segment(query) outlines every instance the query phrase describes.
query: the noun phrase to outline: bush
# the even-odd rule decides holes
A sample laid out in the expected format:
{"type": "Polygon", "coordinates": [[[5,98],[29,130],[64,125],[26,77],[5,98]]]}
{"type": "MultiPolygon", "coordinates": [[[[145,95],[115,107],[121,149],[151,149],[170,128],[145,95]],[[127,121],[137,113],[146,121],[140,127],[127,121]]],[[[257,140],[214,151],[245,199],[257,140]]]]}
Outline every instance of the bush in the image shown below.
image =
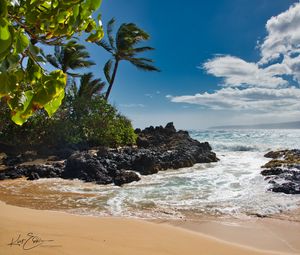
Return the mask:
{"type": "Polygon", "coordinates": [[[68,94],[64,100],[63,104],[53,117],[49,118],[43,110],[39,111],[22,126],[18,126],[11,122],[9,114],[6,104],[1,103],[0,107],[1,112],[0,121],[0,141],[7,145],[16,146],[20,148],[39,148],[39,146],[53,147],[57,148],[66,147],[72,145],[99,146],[105,146],[114,147],[135,144],[136,139],[136,135],[131,124],[130,120],[118,113],[117,109],[109,104],[100,96],[94,96],[88,100],[80,97],[75,98],[68,94]]]}

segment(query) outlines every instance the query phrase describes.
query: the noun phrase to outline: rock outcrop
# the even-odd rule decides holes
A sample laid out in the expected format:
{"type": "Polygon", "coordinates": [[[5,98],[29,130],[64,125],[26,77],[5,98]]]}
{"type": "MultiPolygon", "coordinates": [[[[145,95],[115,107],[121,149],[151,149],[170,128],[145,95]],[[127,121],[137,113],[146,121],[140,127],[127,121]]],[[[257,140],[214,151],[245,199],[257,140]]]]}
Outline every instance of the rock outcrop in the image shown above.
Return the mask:
{"type": "Polygon", "coordinates": [[[78,179],[90,182],[95,182],[99,184],[108,184],[113,183],[117,185],[121,185],[140,180],[140,175],[145,175],[154,174],[160,171],[170,169],[175,169],[192,166],[197,163],[207,163],[219,161],[207,142],[201,143],[199,141],[192,139],[186,131],[176,131],[172,122],[163,127],[150,127],[143,130],[136,130],[138,137],[136,147],[127,147],[119,149],[98,148],[94,150],[80,151],[75,152],[64,161],[64,163],[50,162],[46,164],[30,165],[15,165],[9,162],[10,167],[5,171],[0,172],[0,179],[16,178],[24,176],[31,180],[42,178],[46,178],[59,177],[67,179],[78,179]]]}
{"type": "Polygon", "coordinates": [[[300,194],[300,150],[290,150],[272,151],[266,154],[265,157],[273,159],[267,163],[263,166],[264,170],[260,173],[264,176],[266,176],[266,180],[273,186],[269,189],[274,192],[280,192],[288,194],[300,194]]]}

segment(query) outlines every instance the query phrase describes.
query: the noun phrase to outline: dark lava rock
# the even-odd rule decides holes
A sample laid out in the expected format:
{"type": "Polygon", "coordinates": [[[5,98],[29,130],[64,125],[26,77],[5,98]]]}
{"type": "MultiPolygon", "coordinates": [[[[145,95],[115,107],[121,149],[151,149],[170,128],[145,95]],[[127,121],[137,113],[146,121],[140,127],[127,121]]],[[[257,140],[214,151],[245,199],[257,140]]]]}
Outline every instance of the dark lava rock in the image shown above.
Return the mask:
{"type": "Polygon", "coordinates": [[[82,153],[76,153],[69,157],[66,163],[65,171],[63,173],[62,177],[68,179],[73,179],[77,178],[89,182],[95,182],[99,184],[108,184],[113,182],[113,178],[110,175],[108,169],[103,166],[97,158],[88,153],[84,152],[82,153]]]}
{"type": "Polygon", "coordinates": [[[139,175],[133,171],[126,170],[122,170],[120,171],[119,171],[117,176],[115,177],[114,181],[115,185],[122,186],[123,184],[130,183],[135,181],[139,181],[140,179],[139,175]]]}
{"type": "Polygon", "coordinates": [[[63,171],[63,166],[48,165],[42,164],[38,164],[40,165],[21,165],[10,167],[5,170],[4,169],[1,173],[0,179],[14,179],[23,177],[27,177],[28,180],[35,180],[41,178],[56,178],[61,177],[61,175],[63,171]]]}
{"type": "Polygon", "coordinates": [[[61,149],[59,152],[54,153],[54,160],[67,157],[66,163],[48,161],[47,164],[35,165],[20,165],[17,157],[9,160],[8,164],[13,166],[0,174],[0,179],[17,178],[25,176],[30,180],[35,180],[41,178],[61,177],[67,179],[78,179],[89,182],[94,182],[100,184],[108,184],[113,183],[117,185],[121,185],[140,180],[139,174],[144,175],[154,174],[162,170],[190,167],[197,163],[207,163],[219,161],[207,142],[202,143],[191,138],[187,131],[177,131],[172,123],[168,123],[165,128],[161,126],[155,127],[151,126],[143,130],[137,129],[136,132],[138,136],[137,143],[137,147],[127,147],[119,149],[111,149],[103,147],[93,148],[85,148],[85,151],[80,151],[74,152],[74,148],[61,149]]]}
{"type": "Polygon", "coordinates": [[[261,173],[263,176],[276,175],[282,174],[285,170],[284,170],[280,168],[276,168],[272,167],[272,168],[261,171],[261,173]]]}
{"type": "Polygon", "coordinates": [[[269,189],[274,192],[280,192],[288,194],[300,194],[300,150],[296,149],[292,150],[271,151],[264,156],[273,159],[261,167],[266,169],[261,172],[262,176],[267,176],[265,179],[273,186],[269,189]]]}
{"type": "Polygon", "coordinates": [[[152,154],[150,150],[147,150],[143,149],[134,156],[132,162],[132,169],[142,174],[143,175],[147,175],[157,173],[159,169],[155,155],[152,154]]]}
{"type": "Polygon", "coordinates": [[[281,184],[275,183],[274,186],[270,189],[274,192],[279,192],[287,194],[300,194],[300,185],[299,183],[291,182],[286,182],[284,183],[279,183],[281,184]]]}
{"type": "Polygon", "coordinates": [[[3,164],[6,166],[14,166],[22,163],[23,162],[20,155],[16,156],[7,156],[7,157],[3,159],[3,164]]]}

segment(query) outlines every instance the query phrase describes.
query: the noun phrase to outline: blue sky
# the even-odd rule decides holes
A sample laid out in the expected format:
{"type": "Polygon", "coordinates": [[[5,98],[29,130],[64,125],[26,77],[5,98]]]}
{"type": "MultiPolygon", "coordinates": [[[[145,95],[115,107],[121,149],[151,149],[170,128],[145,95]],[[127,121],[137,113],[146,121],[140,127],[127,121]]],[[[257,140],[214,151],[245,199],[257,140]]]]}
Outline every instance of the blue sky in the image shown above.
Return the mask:
{"type": "MultiPolygon", "coordinates": [[[[215,125],[236,124],[246,124],[300,120],[300,106],[296,101],[300,101],[298,77],[298,50],[300,37],[290,38],[290,34],[295,34],[292,29],[296,25],[300,26],[300,17],[295,17],[299,1],[283,0],[204,0],[199,1],[189,0],[185,1],[173,0],[104,0],[100,9],[104,26],[110,18],[115,17],[117,21],[117,26],[124,22],[134,22],[150,34],[151,38],[147,44],[157,49],[146,56],[154,59],[156,66],[162,69],[160,73],[141,72],[126,62],[121,63],[110,100],[120,111],[131,119],[135,127],[144,127],[148,125],[163,125],[170,121],[174,121],[177,127],[186,129],[203,128],[215,125]],[[292,40],[286,46],[290,51],[278,50],[281,38],[284,45],[288,39],[292,40]],[[283,30],[279,34],[276,26],[283,30]],[[270,25],[269,29],[266,27],[268,20],[270,25]]],[[[87,45],[93,59],[97,64],[92,70],[96,76],[104,78],[102,67],[109,57],[100,47],[87,45]]]]}

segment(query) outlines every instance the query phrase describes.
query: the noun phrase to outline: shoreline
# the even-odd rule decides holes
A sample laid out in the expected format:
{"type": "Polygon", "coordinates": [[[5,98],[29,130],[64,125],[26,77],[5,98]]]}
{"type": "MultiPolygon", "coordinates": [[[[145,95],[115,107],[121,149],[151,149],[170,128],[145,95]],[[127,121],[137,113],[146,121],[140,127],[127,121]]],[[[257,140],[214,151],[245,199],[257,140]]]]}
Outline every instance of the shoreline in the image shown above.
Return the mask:
{"type": "MultiPolygon", "coordinates": [[[[87,254],[99,254],[99,250],[103,254],[150,254],[202,254],[226,254],[230,255],[239,254],[300,254],[300,244],[297,245],[298,236],[290,236],[295,233],[299,233],[300,227],[284,224],[283,233],[290,243],[285,246],[279,243],[275,235],[270,235],[266,245],[250,245],[245,240],[255,240],[262,236],[262,229],[252,226],[251,231],[245,231],[246,225],[240,225],[228,224],[228,221],[204,221],[200,222],[190,221],[161,221],[151,222],[137,219],[104,217],[96,217],[75,215],[64,212],[56,212],[44,210],[38,210],[8,205],[1,201],[0,206],[1,225],[0,232],[0,247],[4,254],[23,254],[22,246],[8,246],[12,238],[17,238],[20,233],[23,239],[30,232],[43,239],[54,240],[53,243],[34,248],[27,252],[31,254],[87,254]],[[224,236],[230,237],[227,241],[224,236]]],[[[266,219],[260,219],[264,225],[278,230],[278,226],[272,222],[266,223],[266,219]]]]}

